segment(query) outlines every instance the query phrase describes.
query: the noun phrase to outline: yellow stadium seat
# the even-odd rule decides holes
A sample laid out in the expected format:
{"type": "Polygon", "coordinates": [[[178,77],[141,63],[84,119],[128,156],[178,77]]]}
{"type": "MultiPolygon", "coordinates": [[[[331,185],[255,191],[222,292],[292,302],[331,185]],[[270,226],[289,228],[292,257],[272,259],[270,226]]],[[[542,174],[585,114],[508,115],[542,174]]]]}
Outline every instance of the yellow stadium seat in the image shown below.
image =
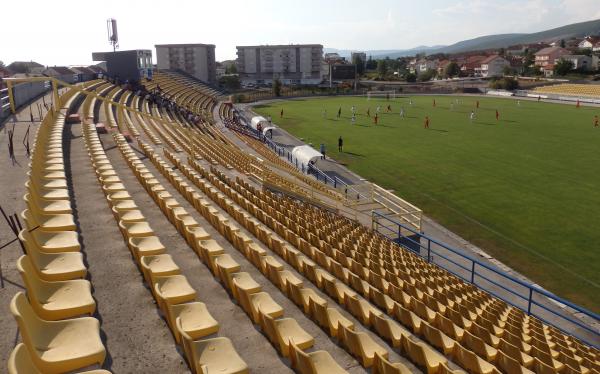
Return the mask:
{"type": "Polygon", "coordinates": [[[140,258],[140,266],[145,279],[148,284],[153,284],[156,276],[167,276],[180,274],[180,269],[169,254],[158,254],[156,255],[148,255],[140,258]]]}
{"type": "Polygon", "coordinates": [[[340,340],[345,347],[347,347],[352,354],[359,359],[363,367],[368,368],[373,365],[374,357],[376,353],[379,353],[382,357],[387,359],[388,353],[386,349],[378,344],[367,334],[363,332],[357,332],[352,329],[348,329],[342,325],[340,329],[340,340]]]}
{"type": "Polygon", "coordinates": [[[400,347],[403,338],[405,338],[410,335],[410,332],[400,325],[391,319],[383,315],[375,314],[371,314],[371,324],[381,337],[385,339],[392,344],[393,347],[400,347]]]}
{"type": "Polygon", "coordinates": [[[372,374],[408,374],[413,373],[406,366],[401,363],[392,363],[378,353],[376,352],[375,354],[373,366],[372,370],[372,374]]]}
{"type": "Polygon", "coordinates": [[[203,302],[190,302],[173,305],[168,305],[167,312],[167,318],[178,343],[181,343],[182,332],[186,334],[194,340],[196,340],[218,332],[220,325],[212,316],[203,302]]]}
{"type": "Polygon", "coordinates": [[[291,349],[291,356],[292,366],[301,374],[344,374],[348,372],[341,367],[337,363],[327,351],[321,350],[308,353],[305,352],[292,342],[290,345],[291,349]]]}
{"type": "Polygon", "coordinates": [[[18,292],[11,301],[10,309],[18,324],[23,340],[29,351],[35,366],[45,373],[61,373],[75,370],[96,364],[102,365],[106,355],[105,349],[100,338],[99,323],[97,319],[89,317],[78,318],[61,321],[46,321],[39,318],[31,307],[26,297],[22,292],[18,292]]]}
{"type": "Polygon", "coordinates": [[[199,374],[213,373],[228,374],[248,374],[249,370],[246,364],[236,351],[231,342],[228,338],[220,337],[196,341],[186,334],[182,334],[184,350],[189,363],[194,373],[199,374]]]}
{"type": "Polygon", "coordinates": [[[457,344],[455,347],[453,354],[454,361],[463,368],[473,373],[478,374],[499,374],[500,372],[496,367],[478,356],[473,352],[457,344]]]}
{"type": "Polygon", "coordinates": [[[524,367],[516,360],[503,353],[502,351],[499,351],[496,357],[495,363],[498,368],[504,372],[513,374],[534,374],[534,372],[524,367]]]}
{"type": "Polygon", "coordinates": [[[41,318],[47,320],[57,320],[64,319],[86,314],[92,315],[95,311],[96,305],[91,293],[91,284],[86,280],[81,279],[73,280],[48,282],[39,278],[30,261],[28,256],[24,255],[19,258],[17,262],[17,268],[27,288],[27,294],[32,307],[41,318]]]}
{"type": "Polygon", "coordinates": [[[153,289],[159,305],[165,312],[168,305],[177,304],[192,301],[196,298],[196,292],[188,282],[186,277],[182,275],[172,275],[168,276],[158,276],[154,278],[153,289]]]}
{"type": "Polygon", "coordinates": [[[407,354],[411,361],[424,368],[425,368],[428,374],[436,374],[441,364],[446,363],[447,359],[439,353],[426,346],[422,343],[415,342],[409,338],[402,340],[403,350],[407,354]]]}
{"type": "Polygon", "coordinates": [[[267,313],[263,313],[259,305],[260,324],[270,341],[277,347],[279,351],[284,357],[288,357],[290,354],[290,345],[292,341],[295,344],[301,349],[306,349],[312,347],[314,343],[314,338],[300,327],[300,326],[296,320],[292,318],[287,318],[275,319],[267,313]]]}
{"type": "Polygon", "coordinates": [[[41,252],[49,253],[64,252],[80,252],[80,245],[78,239],[78,233],[74,231],[47,232],[40,230],[35,230],[31,232],[27,230],[22,230],[19,235],[20,240],[27,247],[33,246],[33,248],[41,252]]]}
{"type": "MultiPolygon", "coordinates": [[[[25,344],[19,343],[13,350],[8,360],[8,374],[43,374],[35,365],[32,358],[30,353],[25,344]]],[[[82,372],[78,372],[78,374],[111,374],[110,372],[105,370],[100,369],[98,370],[94,370],[82,372]]]]}
{"type": "Polygon", "coordinates": [[[240,302],[245,311],[251,316],[254,323],[260,324],[259,307],[264,313],[268,313],[271,317],[276,318],[283,315],[283,308],[273,300],[269,294],[265,292],[259,292],[251,293],[248,291],[241,288],[237,288],[238,295],[240,296],[240,302]]]}

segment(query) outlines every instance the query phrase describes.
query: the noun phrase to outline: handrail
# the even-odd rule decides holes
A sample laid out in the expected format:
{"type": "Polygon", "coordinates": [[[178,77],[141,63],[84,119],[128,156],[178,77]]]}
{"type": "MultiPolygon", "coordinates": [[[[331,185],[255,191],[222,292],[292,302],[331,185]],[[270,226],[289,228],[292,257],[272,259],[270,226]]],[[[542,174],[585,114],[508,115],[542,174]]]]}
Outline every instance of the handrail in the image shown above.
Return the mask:
{"type": "MultiPolygon", "coordinates": [[[[418,252],[405,243],[399,242],[400,245],[412,251],[429,262],[441,267],[453,274],[475,285],[489,293],[541,320],[567,333],[575,336],[590,345],[600,349],[600,344],[589,339],[576,332],[570,331],[536,312],[532,307],[535,306],[540,308],[565,322],[572,324],[594,335],[596,341],[600,341],[600,331],[595,330],[581,321],[574,319],[535,300],[535,296],[542,295],[552,302],[564,305],[593,319],[596,323],[600,323],[600,315],[581,307],[536,286],[523,281],[491,265],[482,262],[475,258],[426,235],[388,217],[378,212],[372,211],[373,219],[378,223],[380,218],[391,222],[399,227],[397,231],[385,226],[379,226],[397,234],[402,240],[419,246],[418,252]],[[526,302],[526,308],[498,293],[484,287],[481,282],[477,283],[478,277],[512,295],[516,296],[526,302]],[[526,296],[495,279],[491,279],[481,272],[477,272],[480,268],[484,269],[498,276],[502,279],[512,282],[524,288],[526,296]],[[462,260],[467,260],[470,266],[466,266],[432,248],[432,243],[458,256],[462,260]],[[459,268],[467,272],[468,278],[443,263],[435,261],[433,255],[437,256],[459,268]],[[402,233],[402,228],[413,234],[409,236],[402,233]],[[425,254],[421,254],[421,248],[425,250],[425,254]],[[425,244],[421,243],[421,239],[426,240],[425,244]]],[[[393,240],[390,235],[381,232],[379,233],[393,240]]]]}

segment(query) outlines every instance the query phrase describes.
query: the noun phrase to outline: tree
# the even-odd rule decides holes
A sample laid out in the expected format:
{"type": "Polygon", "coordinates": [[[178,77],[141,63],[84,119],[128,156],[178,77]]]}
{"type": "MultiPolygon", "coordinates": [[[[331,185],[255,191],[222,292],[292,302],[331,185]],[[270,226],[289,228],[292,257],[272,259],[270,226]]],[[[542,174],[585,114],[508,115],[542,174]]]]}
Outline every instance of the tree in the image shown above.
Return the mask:
{"type": "Polygon", "coordinates": [[[566,44],[564,39],[561,39],[560,43],[560,47],[563,48],[565,48],[566,44]]]}
{"type": "Polygon", "coordinates": [[[508,75],[512,75],[514,74],[514,70],[509,66],[511,65],[506,65],[508,66],[504,66],[503,71],[503,75],[507,76],[508,75]]]}
{"type": "Polygon", "coordinates": [[[408,72],[405,77],[406,81],[411,83],[416,82],[417,78],[416,74],[412,73],[408,72]]]}
{"type": "Polygon", "coordinates": [[[437,75],[437,71],[433,69],[427,69],[427,70],[418,76],[419,81],[424,82],[424,81],[428,81],[436,77],[437,75]]]}
{"type": "Polygon", "coordinates": [[[372,56],[370,55],[367,61],[366,68],[368,70],[375,70],[377,67],[377,61],[372,59],[372,56]]]}
{"type": "Polygon", "coordinates": [[[354,55],[352,62],[356,67],[357,74],[360,76],[363,75],[365,66],[365,63],[360,56],[356,55],[354,55]]]}
{"type": "Polygon", "coordinates": [[[279,79],[275,79],[273,83],[273,94],[278,97],[281,96],[281,82],[279,79]]]}
{"type": "Polygon", "coordinates": [[[490,81],[489,86],[490,88],[497,89],[514,90],[518,88],[518,82],[516,79],[509,77],[505,77],[499,79],[495,78],[490,81]]]}
{"type": "Polygon", "coordinates": [[[573,62],[569,60],[561,59],[559,61],[555,63],[554,69],[554,73],[557,75],[563,76],[565,75],[572,70],[573,70],[574,66],[573,62]]]}
{"type": "Polygon", "coordinates": [[[444,72],[444,76],[447,77],[454,77],[459,75],[460,73],[460,68],[456,62],[450,62],[446,67],[444,72]]]}
{"type": "Polygon", "coordinates": [[[378,60],[377,63],[377,70],[379,78],[383,78],[387,75],[388,69],[388,68],[387,64],[385,60],[378,60]]]}
{"type": "Polygon", "coordinates": [[[237,68],[235,64],[230,64],[226,66],[225,71],[226,74],[237,74],[237,68]]]}
{"type": "Polygon", "coordinates": [[[228,90],[232,90],[240,88],[240,81],[238,76],[234,75],[228,75],[226,76],[222,76],[219,80],[219,84],[223,87],[228,90]]]}

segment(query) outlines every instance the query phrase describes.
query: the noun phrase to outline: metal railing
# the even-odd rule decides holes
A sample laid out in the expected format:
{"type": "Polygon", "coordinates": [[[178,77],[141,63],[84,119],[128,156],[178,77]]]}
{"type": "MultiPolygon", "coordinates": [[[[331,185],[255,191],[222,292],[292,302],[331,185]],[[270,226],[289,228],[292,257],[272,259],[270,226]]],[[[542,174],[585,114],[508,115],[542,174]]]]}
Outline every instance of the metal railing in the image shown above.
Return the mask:
{"type": "Polygon", "coordinates": [[[600,330],[590,325],[600,325],[600,315],[572,303],[534,285],[523,281],[512,276],[492,265],[482,262],[455,248],[427,236],[380,213],[373,211],[373,220],[377,222],[384,220],[395,225],[396,229],[392,229],[387,225],[377,225],[376,230],[388,238],[398,242],[402,246],[468,282],[537,318],[549,325],[553,326],[568,334],[573,335],[590,345],[600,349],[600,330]],[[585,323],[574,314],[580,314],[590,319],[590,323],[585,323]],[[380,229],[387,231],[382,233],[380,229]]]}

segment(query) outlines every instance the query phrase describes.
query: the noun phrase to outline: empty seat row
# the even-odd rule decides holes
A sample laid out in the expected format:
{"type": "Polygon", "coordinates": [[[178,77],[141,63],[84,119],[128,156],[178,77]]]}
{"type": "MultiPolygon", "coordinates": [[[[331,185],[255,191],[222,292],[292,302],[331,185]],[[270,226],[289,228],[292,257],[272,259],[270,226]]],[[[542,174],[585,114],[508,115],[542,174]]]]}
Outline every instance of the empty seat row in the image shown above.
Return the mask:
{"type": "Polygon", "coordinates": [[[237,353],[227,337],[207,337],[218,332],[219,325],[209,312],[205,304],[196,300],[197,293],[191,286],[162,244],[138,208],[134,200],[121,182],[105,152],[96,132],[93,124],[85,125],[84,134],[89,156],[114,217],[137,265],[154,297],[178,344],[182,345],[189,364],[194,372],[201,373],[205,370],[213,370],[226,373],[247,373],[247,366],[237,353]]]}
{"type": "Polygon", "coordinates": [[[73,89],[60,97],[60,108],[47,114],[41,124],[35,137],[24,199],[28,208],[20,214],[25,221],[25,228],[18,234],[26,253],[17,260],[17,268],[25,285],[26,293],[19,292],[12,299],[10,309],[17,322],[23,342],[12,351],[8,364],[10,373],[63,373],[103,364],[106,352],[100,337],[100,322],[91,316],[96,311],[96,304],[91,292],[91,283],[85,279],[87,272],[80,249],[79,239],[72,208],[64,162],[63,145],[63,133],[67,111],[77,95],[73,89]]]}

